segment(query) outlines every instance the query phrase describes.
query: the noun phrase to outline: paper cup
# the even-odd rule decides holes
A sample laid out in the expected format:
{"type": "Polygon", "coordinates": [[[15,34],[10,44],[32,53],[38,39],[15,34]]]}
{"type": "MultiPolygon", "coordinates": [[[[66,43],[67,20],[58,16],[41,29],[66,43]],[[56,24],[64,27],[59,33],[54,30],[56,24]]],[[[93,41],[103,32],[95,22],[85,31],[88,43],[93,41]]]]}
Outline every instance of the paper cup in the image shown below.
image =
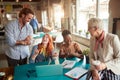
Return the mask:
{"type": "Polygon", "coordinates": [[[93,60],[93,65],[97,65],[96,66],[100,65],[101,62],[99,60],[95,60],[94,62],[93,60]]]}

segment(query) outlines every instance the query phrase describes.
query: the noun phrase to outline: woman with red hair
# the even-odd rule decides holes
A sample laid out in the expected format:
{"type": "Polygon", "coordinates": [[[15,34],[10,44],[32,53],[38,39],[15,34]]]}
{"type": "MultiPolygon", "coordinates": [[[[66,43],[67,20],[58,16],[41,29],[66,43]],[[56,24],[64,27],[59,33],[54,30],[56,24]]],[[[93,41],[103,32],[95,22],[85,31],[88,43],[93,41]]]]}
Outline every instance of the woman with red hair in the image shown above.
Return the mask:
{"type": "Polygon", "coordinates": [[[56,57],[57,55],[58,54],[54,53],[54,49],[52,37],[48,34],[45,34],[42,39],[42,42],[40,43],[36,46],[34,46],[30,57],[30,62],[29,60],[30,63],[41,62],[46,61],[50,59],[52,59],[52,57],[56,57]]]}

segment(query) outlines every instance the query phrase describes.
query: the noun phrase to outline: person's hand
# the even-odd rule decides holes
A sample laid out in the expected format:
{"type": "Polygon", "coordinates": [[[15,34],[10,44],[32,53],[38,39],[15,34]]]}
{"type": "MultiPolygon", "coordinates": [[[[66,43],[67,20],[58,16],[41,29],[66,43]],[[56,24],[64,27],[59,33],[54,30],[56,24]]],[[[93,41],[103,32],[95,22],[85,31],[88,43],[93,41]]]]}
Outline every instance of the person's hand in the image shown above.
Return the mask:
{"type": "Polygon", "coordinates": [[[35,51],[35,54],[39,54],[39,50],[37,48],[35,51]]]}
{"type": "Polygon", "coordinates": [[[65,55],[65,51],[64,53],[63,49],[60,50],[60,55],[65,55]]]}
{"type": "Polygon", "coordinates": [[[16,41],[16,45],[30,45],[31,43],[32,36],[31,38],[31,36],[27,36],[24,40],[18,40],[16,41]]]}
{"type": "Polygon", "coordinates": [[[16,45],[27,45],[25,41],[23,40],[17,40],[16,43],[16,45]]]}
{"type": "Polygon", "coordinates": [[[26,45],[32,44],[31,43],[31,38],[32,40],[31,36],[27,36],[24,41],[26,45]]]}
{"type": "Polygon", "coordinates": [[[105,63],[101,62],[100,63],[99,65],[95,65],[95,67],[98,71],[103,70],[107,67],[106,66],[105,63]]]}
{"type": "Polygon", "coordinates": [[[27,36],[25,39],[26,41],[30,41],[31,40],[31,36],[27,36]]]}
{"type": "Polygon", "coordinates": [[[97,70],[92,70],[92,76],[93,80],[100,80],[100,77],[97,70]]]}
{"type": "Polygon", "coordinates": [[[55,51],[55,54],[54,52],[52,56],[54,57],[58,57],[58,55],[55,51]]]}
{"type": "Polygon", "coordinates": [[[37,48],[32,56],[32,60],[36,60],[35,59],[39,53],[39,50],[37,48]]]}
{"type": "Polygon", "coordinates": [[[26,45],[25,41],[19,41],[22,45],[26,45]]]}
{"type": "Polygon", "coordinates": [[[52,57],[54,60],[58,59],[58,54],[56,52],[52,54],[52,57]]]}
{"type": "Polygon", "coordinates": [[[72,55],[79,58],[83,58],[83,54],[75,53],[71,53],[72,55]]]}

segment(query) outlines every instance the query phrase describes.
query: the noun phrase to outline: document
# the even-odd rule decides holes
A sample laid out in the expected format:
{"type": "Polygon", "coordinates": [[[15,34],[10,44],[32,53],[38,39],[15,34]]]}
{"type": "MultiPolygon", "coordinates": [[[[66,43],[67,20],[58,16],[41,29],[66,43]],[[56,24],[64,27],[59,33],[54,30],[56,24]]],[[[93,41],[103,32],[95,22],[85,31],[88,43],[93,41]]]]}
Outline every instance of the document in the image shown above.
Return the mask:
{"type": "Polygon", "coordinates": [[[75,66],[76,61],[69,60],[65,60],[62,64],[63,68],[69,68],[67,69],[72,68],[73,68],[74,64],[75,66]]]}
{"type": "Polygon", "coordinates": [[[78,79],[84,75],[86,73],[87,73],[88,70],[85,69],[81,67],[76,67],[66,73],[64,74],[67,76],[74,79],[78,79]]]}

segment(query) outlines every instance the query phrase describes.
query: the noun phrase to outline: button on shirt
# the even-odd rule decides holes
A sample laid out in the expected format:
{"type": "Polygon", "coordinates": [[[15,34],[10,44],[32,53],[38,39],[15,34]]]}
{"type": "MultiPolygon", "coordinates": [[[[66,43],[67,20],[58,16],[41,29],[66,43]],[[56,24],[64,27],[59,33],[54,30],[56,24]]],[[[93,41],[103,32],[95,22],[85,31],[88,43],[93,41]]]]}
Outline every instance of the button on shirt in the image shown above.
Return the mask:
{"type": "Polygon", "coordinates": [[[32,36],[33,35],[33,31],[31,26],[29,25],[31,24],[27,24],[21,29],[20,29],[18,20],[13,21],[9,22],[5,28],[5,33],[6,37],[7,47],[5,53],[7,56],[13,59],[19,60],[21,56],[22,60],[23,59],[28,56],[29,56],[30,52],[29,51],[29,46],[27,45],[16,45],[16,41],[19,40],[24,40],[28,35],[32,36]]]}

